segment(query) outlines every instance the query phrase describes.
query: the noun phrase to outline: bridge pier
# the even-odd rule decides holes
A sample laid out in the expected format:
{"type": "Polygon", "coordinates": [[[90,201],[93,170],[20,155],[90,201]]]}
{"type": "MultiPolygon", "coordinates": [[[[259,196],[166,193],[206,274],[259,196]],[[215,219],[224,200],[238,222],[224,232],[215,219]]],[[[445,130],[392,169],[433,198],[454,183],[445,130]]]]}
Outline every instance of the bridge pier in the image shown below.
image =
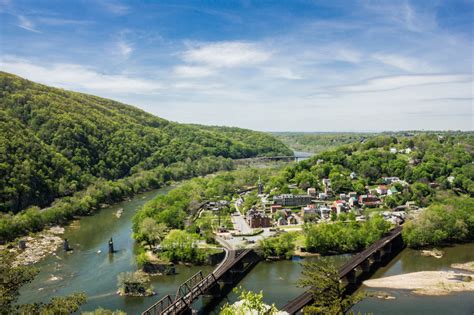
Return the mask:
{"type": "Polygon", "coordinates": [[[361,266],[362,270],[364,271],[362,272],[369,272],[371,268],[371,264],[369,260],[370,259],[367,259],[363,261],[360,266],[361,266]]]}
{"type": "Polygon", "coordinates": [[[348,273],[346,277],[348,282],[350,283],[348,284],[356,284],[357,282],[357,277],[356,270],[354,269],[352,270],[348,273]]]}
{"type": "Polygon", "coordinates": [[[245,268],[244,262],[243,261],[239,261],[238,263],[234,265],[230,271],[232,273],[240,273],[244,272],[245,268]]]}
{"type": "Polygon", "coordinates": [[[207,290],[204,292],[203,297],[205,298],[209,298],[211,299],[217,296],[221,296],[221,285],[220,287],[219,283],[216,283],[207,290]]]}
{"type": "Polygon", "coordinates": [[[382,255],[380,250],[379,250],[375,252],[374,251],[373,258],[375,262],[381,262],[382,260],[382,255]]]}
{"type": "Polygon", "coordinates": [[[383,249],[384,251],[384,253],[391,253],[392,251],[392,243],[389,243],[385,245],[383,249]]]}

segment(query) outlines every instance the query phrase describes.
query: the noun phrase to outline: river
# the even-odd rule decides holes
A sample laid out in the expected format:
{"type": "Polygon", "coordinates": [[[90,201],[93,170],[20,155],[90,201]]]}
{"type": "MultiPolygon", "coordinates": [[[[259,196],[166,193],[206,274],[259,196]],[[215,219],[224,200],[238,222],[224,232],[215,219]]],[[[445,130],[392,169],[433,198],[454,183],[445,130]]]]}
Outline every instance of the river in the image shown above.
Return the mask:
{"type": "MultiPolygon", "coordinates": [[[[130,314],[138,314],[166,294],[174,294],[178,286],[185,280],[201,269],[206,274],[212,271],[213,267],[209,266],[189,267],[177,266],[177,275],[152,277],[152,283],[158,295],[144,298],[121,297],[116,294],[117,286],[117,275],[122,272],[136,270],[134,255],[134,243],[131,237],[131,220],[135,211],[148,201],[158,195],[168,192],[170,188],[164,188],[135,196],[131,201],[125,201],[100,211],[92,216],[82,218],[66,228],[64,237],[69,239],[74,251],[68,254],[59,249],[57,256],[51,256],[36,264],[41,273],[32,282],[21,289],[20,303],[29,303],[47,301],[53,296],[66,295],[75,292],[84,292],[88,297],[87,303],[81,307],[81,311],[95,310],[99,306],[113,310],[120,309],[130,314]],[[119,251],[112,256],[107,253],[107,241],[113,236],[115,247],[119,251]],[[125,209],[119,219],[115,215],[119,208],[125,209]]],[[[381,300],[374,298],[366,298],[353,309],[362,313],[385,314],[474,314],[474,297],[472,293],[459,293],[446,296],[429,297],[417,296],[402,290],[382,290],[396,297],[396,300],[381,300]]],[[[265,302],[281,307],[304,290],[295,286],[301,271],[300,261],[295,259],[291,261],[267,262],[260,262],[240,283],[243,288],[255,291],[263,290],[265,302]]],[[[453,263],[461,263],[474,260],[474,243],[444,248],[445,256],[440,259],[421,256],[418,251],[407,249],[394,258],[388,265],[378,270],[372,277],[379,277],[424,270],[445,270],[453,263]]],[[[331,256],[337,265],[349,259],[349,255],[331,256]]],[[[223,302],[234,302],[237,297],[231,292],[223,302]]]]}
{"type": "MultiPolygon", "coordinates": [[[[465,292],[457,293],[445,296],[422,296],[413,294],[405,290],[377,289],[361,287],[361,290],[386,292],[397,298],[394,300],[383,300],[375,298],[366,298],[354,307],[355,312],[379,314],[415,314],[448,315],[452,314],[461,315],[463,314],[470,315],[474,314],[474,292],[465,292]]],[[[451,270],[450,265],[454,263],[462,263],[474,261],[474,243],[468,243],[449,247],[439,248],[445,253],[442,258],[426,257],[421,255],[419,250],[405,249],[399,254],[386,266],[381,268],[375,272],[372,278],[377,278],[421,271],[430,271],[451,270]]]]}
{"type": "Polygon", "coordinates": [[[293,150],[294,155],[297,163],[298,162],[308,159],[314,155],[314,153],[307,152],[301,151],[297,151],[293,150]]]}
{"type": "Polygon", "coordinates": [[[152,278],[152,283],[158,295],[151,297],[122,297],[117,295],[117,275],[122,272],[133,271],[137,269],[134,257],[134,243],[131,236],[131,222],[134,212],[146,202],[161,194],[168,192],[171,188],[164,188],[135,196],[131,201],[125,201],[104,209],[92,216],[82,218],[66,228],[64,236],[69,242],[74,251],[68,254],[59,249],[56,256],[50,256],[35,265],[41,270],[33,282],[22,287],[19,303],[29,303],[47,301],[53,296],[62,296],[75,292],[84,292],[87,296],[87,303],[81,307],[81,311],[89,311],[101,307],[114,310],[120,309],[130,314],[139,314],[163,296],[167,294],[175,294],[177,287],[187,279],[200,270],[208,274],[213,268],[209,266],[191,267],[177,266],[177,276],[159,276],[152,278]],[[117,253],[108,255],[108,241],[112,236],[117,253]],[[120,207],[124,210],[121,217],[117,218],[115,214],[120,207]]]}

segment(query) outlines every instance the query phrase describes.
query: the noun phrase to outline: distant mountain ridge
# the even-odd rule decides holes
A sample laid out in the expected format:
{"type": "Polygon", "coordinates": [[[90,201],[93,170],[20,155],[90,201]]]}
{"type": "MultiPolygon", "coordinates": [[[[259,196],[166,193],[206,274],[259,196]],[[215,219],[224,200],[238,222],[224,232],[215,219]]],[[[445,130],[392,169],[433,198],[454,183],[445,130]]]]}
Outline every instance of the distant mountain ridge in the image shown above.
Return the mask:
{"type": "Polygon", "coordinates": [[[98,178],[117,179],[161,165],[165,166],[175,162],[195,160],[207,156],[221,156],[227,158],[245,158],[264,155],[291,155],[292,151],[280,141],[268,134],[239,128],[213,127],[179,124],[152,115],[132,106],[90,95],[50,87],[32,82],[11,74],[0,72],[0,190],[0,210],[16,212],[30,205],[45,206],[57,197],[67,195],[84,188],[98,178]]]}

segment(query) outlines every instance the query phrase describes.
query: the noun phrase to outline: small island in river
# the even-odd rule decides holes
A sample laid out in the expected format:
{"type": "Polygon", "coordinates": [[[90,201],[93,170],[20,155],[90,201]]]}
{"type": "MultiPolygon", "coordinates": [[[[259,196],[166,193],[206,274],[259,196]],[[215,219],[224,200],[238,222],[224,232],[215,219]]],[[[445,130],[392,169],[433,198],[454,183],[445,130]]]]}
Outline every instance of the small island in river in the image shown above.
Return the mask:
{"type": "Polygon", "coordinates": [[[365,286],[375,288],[382,288],[408,290],[412,290],[414,294],[427,295],[445,295],[456,292],[470,291],[474,291],[474,274],[469,272],[447,271],[424,271],[420,272],[416,272],[363,281],[365,286]]]}

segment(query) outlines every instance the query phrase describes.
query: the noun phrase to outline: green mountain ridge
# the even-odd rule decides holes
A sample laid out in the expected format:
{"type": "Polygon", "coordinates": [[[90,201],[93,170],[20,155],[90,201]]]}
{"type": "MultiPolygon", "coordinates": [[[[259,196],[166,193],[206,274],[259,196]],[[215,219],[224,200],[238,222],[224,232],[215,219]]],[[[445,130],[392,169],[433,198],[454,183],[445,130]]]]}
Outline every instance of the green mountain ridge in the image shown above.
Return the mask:
{"type": "Polygon", "coordinates": [[[0,206],[0,211],[6,212],[10,211],[17,212],[31,205],[45,206],[51,203],[55,198],[68,195],[85,188],[99,178],[113,180],[126,177],[141,171],[182,161],[186,162],[209,156],[237,159],[266,155],[291,155],[292,151],[280,141],[266,133],[236,128],[179,124],[155,116],[132,106],[95,96],[50,87],[29,81],[11,74],[0,72],[0,206]]]}

